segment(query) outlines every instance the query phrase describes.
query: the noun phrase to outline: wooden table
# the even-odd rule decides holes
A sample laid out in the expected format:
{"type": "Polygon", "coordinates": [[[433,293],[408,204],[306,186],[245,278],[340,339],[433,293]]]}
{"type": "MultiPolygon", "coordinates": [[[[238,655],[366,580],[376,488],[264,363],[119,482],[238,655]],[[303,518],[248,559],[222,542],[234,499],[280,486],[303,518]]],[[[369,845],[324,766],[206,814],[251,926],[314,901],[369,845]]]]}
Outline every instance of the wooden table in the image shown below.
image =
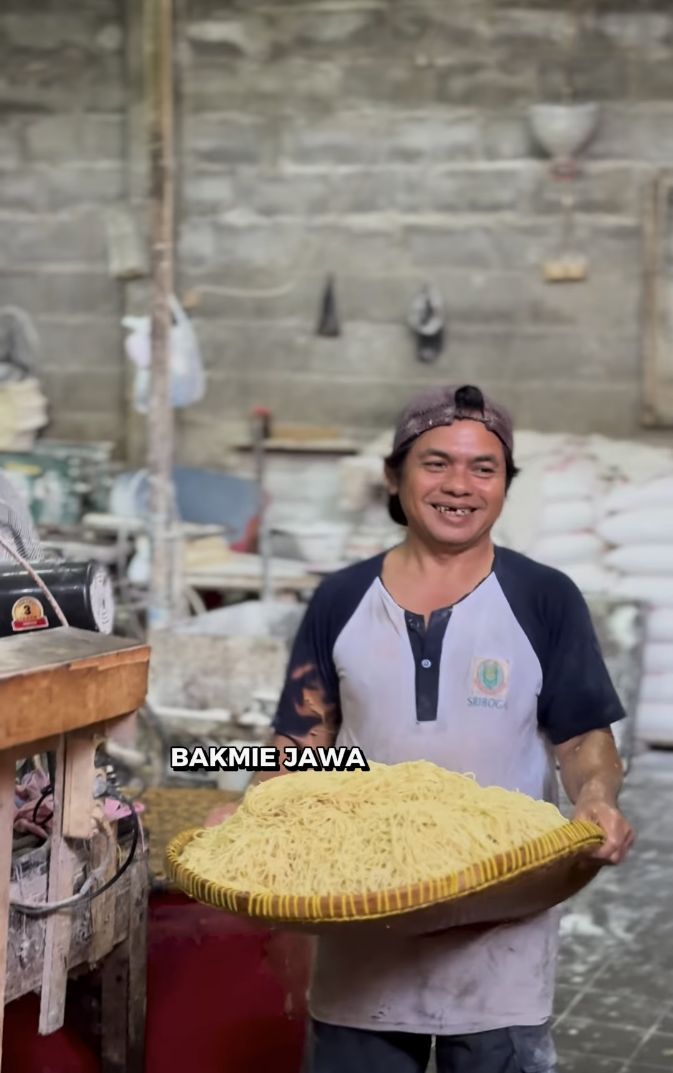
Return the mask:
{"type": "MultiPolygon", "coordinates": [[[[252,571],[219,571],[215,569],[184,572],[184,585],[199,591],[210,591],[223,593],[236,592],[255,594],[260,593],[262,588],[262,576],[252,571]]],[[[320,580],[319,575],[302,572],[295,575],[274,575],[272,570],[272,586],[275,597],[280,593],[305,594],[310,595],[316,588],[320,580]]]]}
{"type": "Polygon", "coordinates": [[[10,908],[10,899],[42,905],[71,898],[81,871],[108,863],[106,875],[116,870],[116,850],[110,857],[109,834],[104,836],[95,821],[95,751],[100,739],[129,734],[129,722],[145,699],[150,649],[139,642],[65,627],[0,639],[0,934],[0,1054],[4,1002],[41,986],[40,1034],[48,1034],[63,1026],[68,972],[71,965],[105,960],[103,975],[103,1004],[116,1023],[103,1026],[104,1073],[141,1073],[143,1068],[146,958],[144,938],[147,896],[146,862],[140,854],[121,882],[97,899],[36,918],[10,908]],[[21,884],[18,870],[26,864],[12,860],[16,761],[46,751],[55,753],[54,815],[49,855],[39,867],[39,856],[30,864],[30,883],[21,884]],[[75,920],[84,911],[91,920],[89,939],[83,944],[75,920]],[[39,958],[28,971],[25,942],[39,958]]]}

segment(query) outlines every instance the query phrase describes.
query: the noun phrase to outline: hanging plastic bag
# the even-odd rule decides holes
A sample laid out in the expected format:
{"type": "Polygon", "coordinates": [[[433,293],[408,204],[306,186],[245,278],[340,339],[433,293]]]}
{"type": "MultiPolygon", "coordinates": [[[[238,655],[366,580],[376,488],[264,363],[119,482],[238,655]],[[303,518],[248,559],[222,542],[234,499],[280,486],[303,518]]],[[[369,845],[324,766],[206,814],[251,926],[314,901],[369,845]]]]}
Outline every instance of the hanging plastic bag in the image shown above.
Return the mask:
{"type": "MultiPolygon", "coordinates": [[[[191,322],[176,298],[171,296],[170,305],[173,321],[170,337],[170,400],[173,408],[184,408],[201,400],[205,392],[205,372],[198,342],[191,322]]],[[[134,407],[138,413],[146,413],[149,406],[151,370],[151,317],[123,317],[122,325],[130,331],[125,340],[126,354],[136,367],[133,397],[134,407]]]]}

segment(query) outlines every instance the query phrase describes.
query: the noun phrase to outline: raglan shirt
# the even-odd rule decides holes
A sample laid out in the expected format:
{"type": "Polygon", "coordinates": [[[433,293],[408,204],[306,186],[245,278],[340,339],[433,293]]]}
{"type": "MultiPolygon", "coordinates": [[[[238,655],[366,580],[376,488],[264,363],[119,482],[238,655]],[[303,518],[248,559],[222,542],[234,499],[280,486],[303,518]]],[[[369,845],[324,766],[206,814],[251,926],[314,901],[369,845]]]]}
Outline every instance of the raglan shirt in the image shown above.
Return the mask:
{"type": "MultiPolygon", "coordinates": [[[[558,789],[552,746],[591,730],[610,726],[625,714],[605,667],[586,603],[568,576],[507,549],[496,548],[492,572],[478,587],[454,606],[434,611],[426,627],[423,617],[407,612],[394,601],[381,581],[384,554],[351,566],[328,577],[314,594],[296,638],[274,724],[277,733],[301,737],[322,719],[335,730],[337,745],[358,746],[369,761],[389,763],[425,759],[452,771],[473,772],[480,785],[496,785],[557,803],[558,789]]],[[[560,910],[554,909],[513,924],[450,930],[428,937],[326,935],[318,940],[310,994],[310,1012],[316,1019],[334,1024],[385,1031],[461,1034],[519,1025],[541,1024],[551,1016],[560,910]]]]}

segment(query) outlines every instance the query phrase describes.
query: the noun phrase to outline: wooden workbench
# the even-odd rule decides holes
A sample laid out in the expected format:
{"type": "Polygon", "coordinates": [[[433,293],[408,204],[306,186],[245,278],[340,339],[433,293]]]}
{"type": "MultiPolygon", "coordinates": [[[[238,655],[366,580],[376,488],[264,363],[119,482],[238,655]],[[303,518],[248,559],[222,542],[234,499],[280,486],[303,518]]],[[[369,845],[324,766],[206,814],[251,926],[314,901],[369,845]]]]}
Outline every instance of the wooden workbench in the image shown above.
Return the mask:
{"type": "Polygon", "coordinates": [[[68,971],[72,966],[103,961],[103,1006],[108,1014],[103,1027],[104,1073],[141,1073],[143,1066],[144,995],[147,869],[141,852],[119,881],[100,897],[39,917],[10,907],[10,899],[40,905],[71,898],[83,873],[107,863],[106,877],[116,872],[116,830],[105,833],[95,821],[97,806],[94,800],[95,750],[101,739],[121,733],[145,699],[150,649],[136,641],[68,628],[60,628],[0,639],[0,946],[0,1044],[4,1002],[39,987],[41,991],[40,1032],[47,1035],[63,1025],[68,971]],[[12,857],[16,761],[46,751],[55,753],[54,813],[48,856],[43,847],[24,857],[12,857]]]}

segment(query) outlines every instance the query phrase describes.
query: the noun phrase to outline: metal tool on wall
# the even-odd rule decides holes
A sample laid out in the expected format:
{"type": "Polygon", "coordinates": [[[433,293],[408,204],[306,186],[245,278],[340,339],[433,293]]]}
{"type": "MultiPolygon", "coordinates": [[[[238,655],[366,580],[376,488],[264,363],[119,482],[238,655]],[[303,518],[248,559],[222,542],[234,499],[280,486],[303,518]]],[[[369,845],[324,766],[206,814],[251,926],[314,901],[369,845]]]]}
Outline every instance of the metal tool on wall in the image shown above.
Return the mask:
{"type": "Polygon", "coordinates": [[[436,361],[440,355],[444,346],[445,324],[445,317],[442,299],[438,291],[426,284],[420,290],[412,301],[408,316],[408,324],[415,337],[416,345],[416,355],[419,361],[429,363],[436,361]]]}
{"type": "Polygon", "coordinates": [[[543,266],[543,277],[548,282],[579,282],[586,278],[588,271],[588,259],[575,247],[575,198],[571,184],[576,180],[578,173],[578,156],[591,140],[598,125],[599,109],[597,104],[568,102],[559,104],[541,104],[530,107],[529,117],[533,134],[540,145],[551,158],[549,173],[552,180],[565,186],[560,198],[562,213],[562,230],[560,250],[556,256],[546,261],[543,266]]]}
{"type": "Polygon", "coordinates": [[[326,280],[321,300],[319,318],[316,333],[319,336],[328,338],[341,336],[341,329],[337,310],[335,280],[334,274],[329,274],[326,280]]]}

